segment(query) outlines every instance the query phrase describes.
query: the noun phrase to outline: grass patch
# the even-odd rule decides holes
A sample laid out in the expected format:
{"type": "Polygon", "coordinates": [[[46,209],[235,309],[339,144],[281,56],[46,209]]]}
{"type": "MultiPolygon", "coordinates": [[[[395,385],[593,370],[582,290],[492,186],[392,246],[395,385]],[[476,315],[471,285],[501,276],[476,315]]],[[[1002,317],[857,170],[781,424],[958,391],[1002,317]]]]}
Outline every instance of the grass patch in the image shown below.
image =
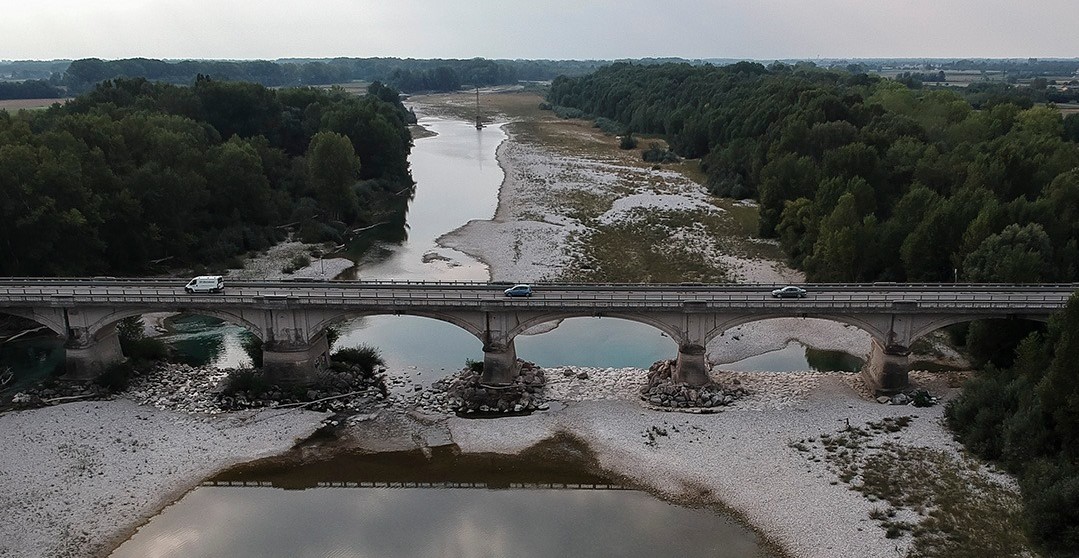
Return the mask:
{"type": "Polygon", "coordinates": [[[1028,542],[1022,531],[1021,500],[1016,492],[994,481],[977,462],[936,449],[906,446],[883,439],[908,427],[916,417],[903,416],[868,423],[863,427],[849,427],[834,434],[820,436],[819,448],[811,439],[790,442],[790,446],[806,454],[809,461],[816,461],[815,449],[822,450],[825,463],[838,479],[864,495],[867,500],[885,504],[870,511],[868,516],[878,523],[887,538],[913,537],[907,556],[911,558],[948,558],[1024,556],[1033,555],[1028,542]]]}

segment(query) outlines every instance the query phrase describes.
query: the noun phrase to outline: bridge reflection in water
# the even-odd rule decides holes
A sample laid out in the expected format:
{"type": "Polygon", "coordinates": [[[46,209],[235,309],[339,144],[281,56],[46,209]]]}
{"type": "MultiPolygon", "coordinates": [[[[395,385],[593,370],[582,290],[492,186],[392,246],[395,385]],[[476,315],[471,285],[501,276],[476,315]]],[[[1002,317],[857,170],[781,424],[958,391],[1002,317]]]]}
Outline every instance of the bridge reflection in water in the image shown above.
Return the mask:
{"type": "Polygon", "coordinates": [[[519,558],[560,556],[645,558],[654,556],[767,558],[772,556],[755,534],[717,510],[670,504],[624,484],[601,469],[587,447],[566,436],[530,448],[518,455],[468,454],[451,445],[412,451],[367,454],[347,452],[315,463],[301,460],[312,448],[296,449],[292,455],[241,466],[210,479],[157,516],[111,555],[115,558],[151,556],[313,556],[323,558],[351,556],[409,557],[448,556],[512,556],[519,558]]]}

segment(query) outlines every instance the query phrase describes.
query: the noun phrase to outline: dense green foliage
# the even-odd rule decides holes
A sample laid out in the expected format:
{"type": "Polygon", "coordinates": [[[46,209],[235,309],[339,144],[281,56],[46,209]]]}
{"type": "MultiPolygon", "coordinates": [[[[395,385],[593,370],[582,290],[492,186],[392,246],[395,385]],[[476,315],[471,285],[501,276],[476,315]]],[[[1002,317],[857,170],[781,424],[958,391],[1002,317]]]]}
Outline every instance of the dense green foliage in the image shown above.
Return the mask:
{"type": "Polygon", "coordinates": [[[28,80],[20,82],[0,82],[0,100],[15,99],[39,99],[60,98],[60,90],[43,80],[28,80]]]}
{"type": "Polygon", "coordinates": [[[180,84],[190,83],[198,74],[206,75],[218,80],[246,81],[269,86],[289,86],[337,84],[356,80],[385,82],[402,91],[450,91],[458,89],[464,84],[475,86],[514,84],[521,80],[549,80],[559,75],[580,75],[604,64],[596,61],[551,61],[467,59],[440,59],[426,60],[391,58],[354,58],[233,61],[199,60],[168,61],[140,58],[113,60],[91,58],[72,61],[57,81],[73,93],[87,91],[102,81],[119,78],[145,78],[149,80],[180,84]]]}
{"type": "Polygon", "coordinates": [[[385,361],[377,348],[365,344],[352,348],[340,348],[331,355],[331,361],[349,366],[357,366],[367,375],[373,374],[378,367],[385,366],[385,361]]]}
{"type": "Polygon", "coordinates": [[[948,422],[957,431],[962,442],[981,457],[999,462],[1019,477],[1025,502],[1028,532],[1052,555],[1072,556],[1079,547],[1079,384],[1074,380],[1079,359],[1079,294],[1072,297],[1063,313],[1053,318],[1047,333],[1032,333],[1019,344],[1012,367],[1000,368],[991,365],[968,383],[963,393],[947,409],[948,422]]]}
{"type": "Polygon", "coordinates": [[[1007,95],[977,99],[979,109],[954,92],[912,90],[895,81],[861,74],[820,70],[810,66],[763,65],[745,62],[723,67],[676,64],[646,66],[618,63],[581,78],[557,78],[548,95],[550,104],[621,122],[633,133],[663,134],[674,151],[683,157],[700,158],[711,191],[718,195],[760,200],[760,234],[777,238],[794,264],[805,269],[812,281],[950,281],[956,278],[983,281],[1076,280],[1079,276],[1079,148],[1074,141],[1079,124],[1050,107],[1023,108],[1007,95]]]}
{"type": "Polygon", "coordinates": [[[0,113],[0,236],[0,275],[144,274],[153,271],[153,262],[165,260],[170,267],[221,264],[252,250],[264,249],[281,239],[283,223],[300,223],[310,240],[343,240],[348,227],[369,225],[389,212],[403,212],[404,201],[400,193],[412,187],[407,158],[412,142],[406,123],[409,113],[380,83],[372,85],[370,94],[360,97],[338,90],[295,89],[271,90],[257,84],[218,81],[200,76],[191,88],[151,82],[143,79],[110,81],[62,106],[34,112],[0,113]],[[350,161],[345,174],[329,179],[318,165],[343,159],[350,161]],[[323,153],[318,147],[331,139],[336,147],[332,154],[323,153]]]}

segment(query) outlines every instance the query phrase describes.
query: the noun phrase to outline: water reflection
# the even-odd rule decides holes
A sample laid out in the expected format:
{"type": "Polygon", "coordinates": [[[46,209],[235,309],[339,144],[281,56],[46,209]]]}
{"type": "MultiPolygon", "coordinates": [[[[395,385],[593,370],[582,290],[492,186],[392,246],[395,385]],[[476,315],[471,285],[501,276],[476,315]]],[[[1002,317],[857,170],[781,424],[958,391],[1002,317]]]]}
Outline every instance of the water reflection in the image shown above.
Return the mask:
{"type": "Polygon", "coordinates": [[[710,511],[676,506],[615,484],[582,461],[536,454],[519,456],[471,455],[438,450],[429,458],[418,452],[338,456],[333,460],[294,467],[281,466],[223,474],[210,484],[244,482],[261,486],[201,486],[152,520],[111,555],[116,558],[151,556],[298,556],[328,558],[360,556],[398,557],[485,556],[543,557],[556,556],[657,556],[766,557],[754,533],[710,511]]]}
{"type": "Polygon", "coordinates": [[[854,372],[859,371],[864,364],[864,360],[844,352],[823,350],[813,348],[796,341],[791,341],[782,349],[768,352],[730,363],[721,364],[720,368],[726,370],[772,372],[797,371],[831,371],[854,372]]]}
{"type": "Polygon", "coordinates": [[[417,185],[414,194],[407,207],[407,230],[404,223],[393,223],[367,230],[354,239],[348,250],[360,260],[358,268],[344,277],[350,279],[377,280],[433,280],[448,281],[461,280],[486,281],[489,277],[487,266],[462,252],[438,246],[435,239],[475,219],[490,219],[497,208],[497,194],[504,175],[497,162],[492,144],[497,145],[506,137],[500,125],[490,125],[479,131],[465,122],[429,117],[420,118],[420,124],[436,132],[436,136],[417,139],[410,155],[410,168],[417,185]]]}

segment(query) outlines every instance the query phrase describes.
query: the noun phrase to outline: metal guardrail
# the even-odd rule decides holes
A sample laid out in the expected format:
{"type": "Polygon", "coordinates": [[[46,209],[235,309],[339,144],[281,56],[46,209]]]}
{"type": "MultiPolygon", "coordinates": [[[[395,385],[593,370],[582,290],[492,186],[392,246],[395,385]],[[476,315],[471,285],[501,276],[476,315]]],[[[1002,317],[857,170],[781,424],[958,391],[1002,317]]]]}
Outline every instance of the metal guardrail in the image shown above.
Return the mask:
{"type": "MultiPolygon", "coordinates": [[[[448,282],[400,280],[327,280],[316,278],[290,278],[279,280],[237,280],[225,278],[227,285],[238,287],[269,288],[284,288],[300,286],[313,288],[358,289],[407,286],[411,288],[430,289],[502,289],[515,283],[506,281],[498,282],[456,281],[448,282]]],[[[871,282],[867,283],[795,283],[810,290],[883,290],[894,291],[905,290],[992,291],[1044,291],[1048,290],[1079,291],[1079,283],[913,283],[871,282]]],[[[546,289],[551,288],[565,290],[666,290],[691,291],[769,290],[791,284],[743,283],[699,283],[695,282],[667,283],[563,283],[539,281],[531,284],[546,289]]],[[[142,285],[182,287],[190,279],[181,277],[130,278],[108,277],[81,277],[59,278],[25,277],[0,277],[0,286],[59,285],[129,286],[137,284],[142,285]]]]}
{"type": "Polygon", "coordinates": [[[207,306],[383,308],[434,307],[460,309],[503,308],[608,309],[644,310],[653,309],[687,309],[700,311],[720,309],[771,310],[853,310],[904,313],[950,310],[985,310],[1052,311],[1064,306],[1071,293],[980,293],[920,292],[915,300],[898,293],[815,293],[804,299],[774,299],[765,294],[684,292],[572,291],[538,293],[532,299],[506,298],[496,291],[482,290],[440,291],[404,288],[399,284],[394,284],[395,289],[343,290],[327,293],[317,289],[295,292],[276,290],[234,294],[180,294],[149,288],[105,288],[103,293],[90,288],[76,289],[66,292],[45,288],[36,289],[0,287],[0,306],[144,305],[174,307],[192,307],[207,306]]]}

